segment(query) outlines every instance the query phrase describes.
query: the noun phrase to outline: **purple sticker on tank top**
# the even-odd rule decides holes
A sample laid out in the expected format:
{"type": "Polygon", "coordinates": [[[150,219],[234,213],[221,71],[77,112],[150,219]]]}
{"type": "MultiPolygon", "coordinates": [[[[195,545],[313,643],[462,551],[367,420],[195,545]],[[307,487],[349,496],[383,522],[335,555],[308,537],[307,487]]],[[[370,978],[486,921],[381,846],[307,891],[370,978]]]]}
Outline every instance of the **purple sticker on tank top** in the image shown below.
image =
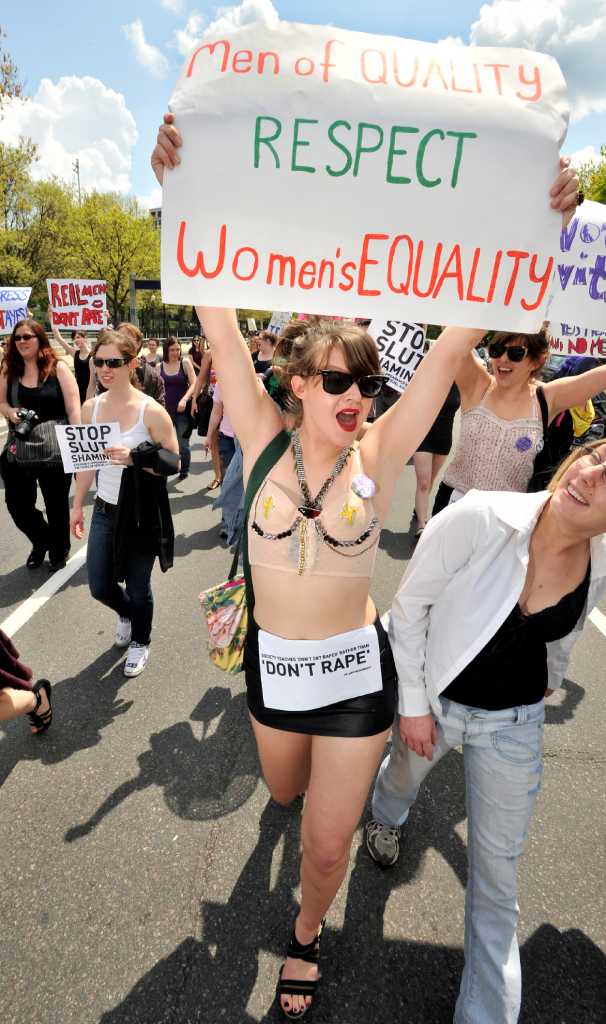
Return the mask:
{"type": "Polygon", "coordinates": [[[532,441],[530,437],[526,436],[522,436],[517,439],[515,443],[516,449],[521,452],[527,452],[532,446],[532,441]]]}

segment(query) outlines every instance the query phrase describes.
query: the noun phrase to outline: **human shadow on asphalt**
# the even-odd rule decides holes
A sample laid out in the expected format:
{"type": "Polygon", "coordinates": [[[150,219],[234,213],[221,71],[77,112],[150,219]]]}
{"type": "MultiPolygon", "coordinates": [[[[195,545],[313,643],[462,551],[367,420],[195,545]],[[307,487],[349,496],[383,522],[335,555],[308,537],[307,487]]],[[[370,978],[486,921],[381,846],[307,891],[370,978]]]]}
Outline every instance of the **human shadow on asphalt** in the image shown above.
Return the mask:
{"type": "Polygon", "coordinates": [[[415,542],[413,536],[409,533],[405,533],[401,531],[394,531],[387,528],[383,528],[380,535],[379,548],[384,551],[390,557],[395,560],[402,561],[407,561],[411,559],[415,549],[415,542]]]}
{"type": "Polygon", "coordinates": [[[244,692],[233,696],[228,688],[215,686],[208,690],[191,714],[191,720],[204,723],[202,739],[197,739],[189,722],[180,722],[150,736],[150,748],[138,756],[139,773],[116,788],[86,822],[70,828],[64,837],[68,843],[92,833],[99,823],[133,794],[155,785],[161,788],[168,808],[176,816],[187,820],[206,821],[218,818],[237,809],[249,799],[258,784],[260,772],[254,739],[250,728],[244,692]],[[211,731],[211,724],[220,716],[217,728],[211,731]]]}
{"type": "MultiPolygon", "coordinates": [[[[257,1020],[247,1008],[256,985],[267,997],[267,1010],[261,1020],[265,1024],[277,1024],[285,1019],[271,995],[296,911],[294,892],[298,879],[300,802],[285,810],[269,800],[260,819],[258,841],[225,905],[207,901],[201,904],[200,940],[190,937],[147,973],[121,1004],[102,1015],[99,1024],[210,1024],[225,1019],[237,1024],[254,1024],[257,1020]],[[269,955],[273,958],[268,976],[259,978],[259,961],[266,963],[269,955]]],[[[412,870],[403,865],[401,874],[379,871],[360,845],[349,890],[343,930],[326,927],[322,943],[322,979],[313,1015],[314,1024],[346,1024],[406,1020],[408,1024],[451,1024],[463,963],[462,949],[406,939],[383,939],[385,894],[412,870]]],[[[580,929],[562,933],[545,923],[522,947],[524,997],[521,1021],[525,1024],[552,1024],[565,1021],[602,1024],[606,990],[606,956],[580,929]]],[[[437,893],[432,912],[440,914],[440,902],[437,893]]],[[[404,919],[400,929],[408,930],[404,919]]]]}
{"type": "Polygon", "coordinates": [[[0,724],[0,787],[20,761],[39,761],[45,765],[53,765],[66,760],[77,752],[93,747],[102,740],[102,731],[111,725],[115,718],[129,710],[134,702],[121,699],[118,691],[128,681],[123,673],[123,654],[114,649],[106,651],[78,674],[53,684],[52,695],[54,713],[52,727],[42,736],[31,735],[24,718],[0,724]]]}
{"type": "Polygon", "coordinates": [[[206,530],[202,531],[186,536],[183,534],[176,535],[174,551],[175,558],[179,558],[184,557],[193,552],[212,550],[220,550],[222,541],[219,535],[220,523],[218,523],[206,530]]]}

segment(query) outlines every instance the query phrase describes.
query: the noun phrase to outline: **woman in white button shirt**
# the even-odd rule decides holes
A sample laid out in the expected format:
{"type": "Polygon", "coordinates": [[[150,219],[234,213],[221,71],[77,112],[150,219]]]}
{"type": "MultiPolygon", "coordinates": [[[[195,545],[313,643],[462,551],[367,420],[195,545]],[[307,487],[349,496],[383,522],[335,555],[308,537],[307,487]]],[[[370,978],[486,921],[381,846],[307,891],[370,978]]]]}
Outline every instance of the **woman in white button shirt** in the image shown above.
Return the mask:
{"type": "Polygon", "coordinates": [[[373,818],[365,825],[366,845],[373,858],[385,868],[397,862],[400,832],[427,772],[451,747],[462,743],[465,763],[468,820],[469,872],[466,897],[465,964],[454,1020],[458,1024],[516,1024],[521,1003],[521,977],[517,937],[517,868],[542,777],[543,696],[561,685],[573,645],[587,617],[606,588],[606,444],[599,441],[568,456],[546,491],[534,494],[473,491],[429,522],[393,604],[390,634],[399,680],[399,720],[394,728],[392,752],[382,764],[373,795],[373,818]]]}

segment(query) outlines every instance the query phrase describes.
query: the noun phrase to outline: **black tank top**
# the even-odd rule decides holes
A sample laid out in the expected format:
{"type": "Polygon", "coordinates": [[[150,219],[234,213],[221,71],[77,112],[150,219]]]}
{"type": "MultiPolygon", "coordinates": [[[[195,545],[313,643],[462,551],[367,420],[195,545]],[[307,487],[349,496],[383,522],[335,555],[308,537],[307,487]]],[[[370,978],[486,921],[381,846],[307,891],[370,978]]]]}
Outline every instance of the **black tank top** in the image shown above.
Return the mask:
{"type": "Polygon", "coordinates": [[[524,614],[517,603],[495,635],[440,695],[446,698],[468,706],[486,710],[500,710],[537,703],[542,699],[548,684],[547,649],[546,644],[562,638],[573,630],[586,604],[590,578],[590,563],[585,576],[575,590],[563,596],[557,604],[533,614],[524,614]]]}
{"type": "Polygon", "coordinates": [[[85,400],[90,377],[90,361],[92,353],[82,359],[79,349],[74,354],[74,371],[82,404],[85,400]]]}
{"type": "Polygon", "coordinates": [[[56,375],[50,374],[43,382],[36,387],[25,387],[19,381],[18,390],[18,405],[23,408],[32,410],[36,412],[41,422],[52,420],[65,420],[67,416],[62,392],[56,375]]]}

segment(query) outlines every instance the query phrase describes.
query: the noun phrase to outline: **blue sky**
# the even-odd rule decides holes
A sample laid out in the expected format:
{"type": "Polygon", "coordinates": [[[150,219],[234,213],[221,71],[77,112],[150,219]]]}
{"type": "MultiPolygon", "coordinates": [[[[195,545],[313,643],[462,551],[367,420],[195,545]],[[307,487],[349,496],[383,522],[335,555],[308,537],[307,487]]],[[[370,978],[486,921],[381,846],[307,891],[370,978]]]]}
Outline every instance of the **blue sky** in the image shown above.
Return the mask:
{"type": "MultiPolygon", "coordinates": [[[[185,55],[184,35],[194,40],[217,19],[218,5],[206,1],[168,0],[84,2],[76,8],[72,0],[56,0],[51,6],[39,6],[33,18],[30,5],[13,3],[0,20],[8,35],[6,43],[18,66],[31,100],[25,107],[11,108],[0,125],[0,139],[26,131],[40,146],[39,174],[56,173],[69,180],[74,157],[79,155],[83,188],[114,188],[153,203],[158,196],[148,159],[158,124],[185,55]]],[[[345,28],[433,41],[454,36],[466,43],[525,46],[550,52],[559,59],[570,85],[574,118],[565,148],[570,154],[606,143],[606,77],[603,73],[603,54],[606,50],[606,18],[603,0],[494,0],[483,5],[469,0],[427,0],[422,4],[393,0],[353,4],[348,0],[273,0],[247,0],[222,9],[222,16],[232,22],[275,10],[283,20],[336,25],[345,28]]]]}

